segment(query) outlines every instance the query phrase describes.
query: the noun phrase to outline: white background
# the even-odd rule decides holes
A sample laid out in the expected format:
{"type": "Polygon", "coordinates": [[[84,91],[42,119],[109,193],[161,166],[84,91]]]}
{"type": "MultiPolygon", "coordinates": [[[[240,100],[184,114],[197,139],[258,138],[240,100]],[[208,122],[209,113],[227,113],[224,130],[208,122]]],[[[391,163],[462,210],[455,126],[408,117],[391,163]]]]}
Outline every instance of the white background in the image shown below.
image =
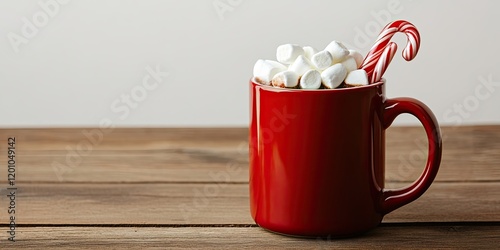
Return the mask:
{"type": "MultiPolygon", "coordinates": [[[[405,19],[415,24],[421,33],[422,41],[421,49],[415,60],[408,63],[399,55],[405,44],[404,34],[394,38],[400,47],[386,74],[388,97],[408,96],[420,99],[431,108],[442,125],[487,124],[500,124],[500,70],[499,1],[413,1],[407,0],[353,1],[335,1],[313,0],[304,1],[226,0],[149,0],[145,1],[119,0],[73,0],[63,5],[51,0],[1,0],[0,6],[0,127],[49,127],[98,126],[103,119],[111,120],[115,126],[131,127],[135,126],[150,127],[248,126],[248,81],[251,77],[254,62],[259,58],[274,59],[276,47],[284,43],[308,44],[321,49],[333,40],[339,40],[365,54],[369,50],[382,26],[388,20],[405,19]],[[147,66],[169,72],[156,87],[143,93],[148,94],[135,102],[134,108],[126,106],[120,97],[141,89],[142,79],[148,75],[147,66]],[[26,37],[22,35],[26,25],[24,20],[39,26],[26,37]],[[481,78],[494,81],[488,89],[482,85],[481,78]],[[40,3],[55,3],[46,12],[40,3]],[[14,44],[11,37],[24,38],[22,43],[14,44]]],[[[416,119],[406,115],[397,120],[396,124],[417,125],[416,119]]]]}

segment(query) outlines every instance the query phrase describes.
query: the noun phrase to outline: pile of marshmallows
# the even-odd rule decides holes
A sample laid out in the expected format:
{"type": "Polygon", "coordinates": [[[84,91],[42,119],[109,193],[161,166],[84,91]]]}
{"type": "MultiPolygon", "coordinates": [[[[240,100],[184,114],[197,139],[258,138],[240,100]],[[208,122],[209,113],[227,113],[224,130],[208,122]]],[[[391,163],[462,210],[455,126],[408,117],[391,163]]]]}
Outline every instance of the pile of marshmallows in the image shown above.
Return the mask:
{"type": "Polygon", "coordinates": [[[337,41],[333,41],[323,50],[319,52],[312,47],[308,46],[303,47],[293,44],[285,44],[278,47],[276,55],[277,61],[259,59],[254,66],[253,73],[255,81],[261,84],[282,88],[318,89],[322,88],[333,89],[340,87],[351,87],[368,85],[369,83],[366,71],[362,69],[358,69],[363,61],[363,57],[359,52],[347,49],[343,44],[337,41]]]}

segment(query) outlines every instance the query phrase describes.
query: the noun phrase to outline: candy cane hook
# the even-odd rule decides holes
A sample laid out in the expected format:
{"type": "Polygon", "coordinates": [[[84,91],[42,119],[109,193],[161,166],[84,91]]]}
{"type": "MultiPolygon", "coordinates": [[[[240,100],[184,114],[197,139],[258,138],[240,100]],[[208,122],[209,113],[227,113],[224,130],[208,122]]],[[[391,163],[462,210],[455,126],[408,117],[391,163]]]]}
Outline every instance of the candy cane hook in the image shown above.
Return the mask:
{"type": "Polygon", "coordinates": [[[392,45],[388,46],[390,40],[396,33],[401,32],[405,33],[407,37],[407,44],[403,51],[402,55],[405,60],[409,61],[413,59],[418,52],[420,45],[420,36],[418,31],[415,26],[407,21],[403,20],[399,20],[388,24],[382,31],[378,37],[375,44],[365,58],[360,68],[366,71],[369,79],[373,79],[373,73],[375,68],[383,53],[385,49],[393,47],[392,45]]]}

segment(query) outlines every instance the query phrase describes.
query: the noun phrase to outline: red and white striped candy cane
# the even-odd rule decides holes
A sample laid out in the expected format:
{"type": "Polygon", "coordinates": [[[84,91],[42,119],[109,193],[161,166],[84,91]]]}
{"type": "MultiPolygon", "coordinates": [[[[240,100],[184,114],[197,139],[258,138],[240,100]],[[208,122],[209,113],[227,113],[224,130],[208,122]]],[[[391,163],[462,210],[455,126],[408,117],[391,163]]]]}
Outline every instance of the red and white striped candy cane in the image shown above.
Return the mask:
{"type": "Polygon", "coordinates": [[[389,43],[391,38],[398,32],[402,32],[406,34],[407,38],[407,44],[403,51],[403,58],[408,61],[412,60],[416,55],[420,46],[420,36],[418,31],[414,25],[407,21],[403,20],[399,20],[388,24],[382,31],[378,37],[375,44],[365,58],[360,68],[365,70],[367,72],[369,79],[371,79],[375,67],[383,52],[386,48],[389,43]]]}
{"type": "Polygon", "coordinates": [[[375,83],[381,80],[381,79],[383,75],[387,69],[397,50],[397,46],[394,42],[390,42],[385,48],[382,53],[373,71],[373,72],[370,83],[375,83]]]}

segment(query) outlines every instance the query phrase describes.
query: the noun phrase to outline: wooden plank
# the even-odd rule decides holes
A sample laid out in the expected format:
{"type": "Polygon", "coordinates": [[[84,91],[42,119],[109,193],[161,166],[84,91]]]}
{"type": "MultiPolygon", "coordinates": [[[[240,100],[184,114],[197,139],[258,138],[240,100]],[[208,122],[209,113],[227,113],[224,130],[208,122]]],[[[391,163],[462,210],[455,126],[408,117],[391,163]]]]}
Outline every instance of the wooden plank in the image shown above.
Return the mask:
{"type": "MultiPolygon", "coordinates": [[[[113,132],[105,135],[100,143],[92,144],[91,150],[77,151],[78,145],[87,150],[85,143],[91,142],[81,133],[92,129],[21,129],[17,130],[0,130],[0,138],[6,138],[10,136],[17,136],[17,156],[19,179],[23,181],[36,182],[142,182],[150,181],[157,182],[171,181],[175,182],[192,181],[200,182],[217,181],[210,177],[230,169],[234,169],[236,164],[247,169],[248,159],[247,129],[117,129],[113,132]]],[[[244,170],[231,177],[232,182],[248,182],[248,170],[244,170]]],[[[6,147],[0,146],[0,155],[6,155],[6,147]]],[[[2,178],[0,183],[5,183],[6,179],[2,178]]]]}
{"type": "MultiPolygon", "coordinates": [[[[455,181],[466,180],[470,181],[474,180],[489,181],[500,180],[500,136],[500,126],[456,126],[454,127],[442,127],[443,145],[443,153],[441,166],[436,181],[455,181]]],[[[387,130],[386,137],[386,175],[388,180],[395,181],[409,181],[414,180],[419,176],[422,171],[426,161],[427,149],[426,145],[427,141],[423,128],[417,127],[391,127],[387,130]]]]}
{"type": "MultiPolygon", "coordinates": [[[[344,239],[315,238],[309,239],[289,237],[274,234],[255,227],[245,228],[222,227],[218,228],[196,227],[178,228],[166,227],[114,227],[110,228],[104,227],[18,227],[17,232],[17,242],[1,242],[5,247],[19,249],[174,249],[197,248],[224,249],[274,249],[278,248],[295,249],[365,249],[380,248],[384,249],[429,248],[450,248],[493,249],[498,247],[498,235],[500,235],[500,225],[437,225],[411,226],[405,225],[381,226],[359,237],[344,239]]],[[[7,241],[3,237],[0,241],[7,241]]],[[[1,228],[3,233],[6,228],[1,228]]]]}
{"type": "MultiPolygon", "coordinates": [[[[28,182],[216,182],[211,176],[215,173],[223,172],[235,165],[243,170],[230,177],[233,182],[248,182],[247,129],[242,128],[212,129],[115,129],[112,133],[104,134],[101,142],[94,145],[88,153],[77,154],[67,148],[75,150],[79,143],[88,141],[81,131],[93,129],[78,129],[0,129],[0,139],[4,139],[11,135],[18,137],[18,171],[20,180],[28,182]]],[[[500,126],[473,126],[471,127],[451,127],[443,128],[444,142],[443,161],[436,181],[491,181],[500,180],[500,126]]],[[[414,181],[421,172],[425,163],[425,134],[420,127],[393,127],[387,131],[386,174],[389,181],[414,181]]],[[[0,149],[0,155],[6,155],[4,144],[0,149]]],[[[0,183],[5,183],[5,179],[1,178],[0,183]]]]}
{"type": "Polygon", "coordinates": [[[187,182],[216,182],[221,180],[211,177],[221,173],[228,173],[230,177],[229,181],[248,183],[248,153],[239,153],[235,150],[216,150],[208,148],[201,149],[189,148],[179,148],[150,151],[100,151],[89,156],[71,159],[68,165],[65,155],[47,156],[25,156],[18,154],[18,165],[19,179],[23,181],[36,182],[187,182]]]}
{"type": "Polygon", "coordinates": [[[219,146],[223,146],[229,142],[233,142],[248,141],[248,128],[116,128],[110,131],[104,131],[98,128],[34,128],[32,129],[0,129],[0,139],[5,140],[10,136],[15,136],[19,141],[18,145],[28,152],[53,150],[66,151],[66,147],[71,146],[76,147],[78,143],[84,143],[88,142],[92,144],[93,150],[113,150],[117,149],[124,150],[143,150],[163,148],[181,147],[192,147],[192,146],[216,148],[219,146]]]}
{"type": "MultiPolygon", "coordinates": [[[[52,184],[23,184],[18,184],[16,217],[18,224],[121,224],[177,224],[181,225],[198,224],[254,224],[249,211],[248,184],[203,184],[195,183],[173,184],[99,184],[95,183],[73,184],[62,183],[52,184]]],[[[384,222],[446,222],[469,221],[500,221],[500,183],[435,183],[420,199],[386,216],[384,222]]],[[[7,189],[0,189],[0,204],[7,204],[7,189]]],[[[7,215],[5,211],[0,213],[0,223],[6,223],[7,215]]]]}

